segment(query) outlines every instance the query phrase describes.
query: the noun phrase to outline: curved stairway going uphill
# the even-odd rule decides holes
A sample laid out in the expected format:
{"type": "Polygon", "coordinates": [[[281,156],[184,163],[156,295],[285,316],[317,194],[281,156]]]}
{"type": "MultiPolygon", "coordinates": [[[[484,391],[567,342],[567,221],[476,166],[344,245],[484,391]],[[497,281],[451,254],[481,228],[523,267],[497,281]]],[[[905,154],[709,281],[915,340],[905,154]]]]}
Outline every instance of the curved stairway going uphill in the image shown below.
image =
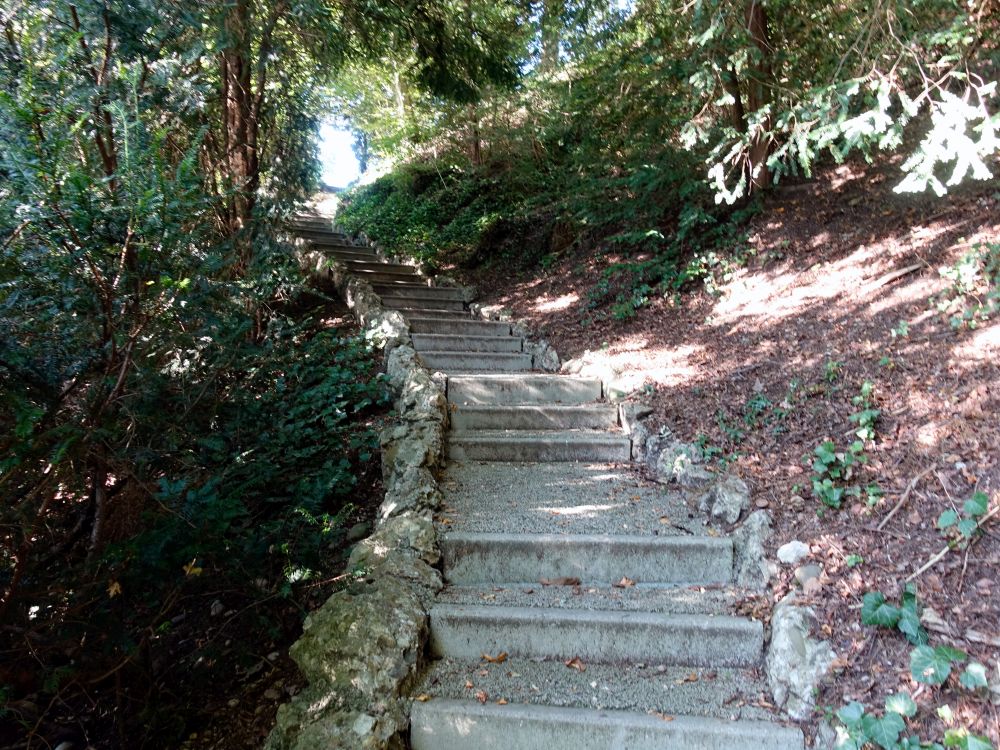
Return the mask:
{"type": "Polygon", "coordinates": [[[631,440],[622,430],[618,406],[604,400],[599,379],[539,373],[509,323],[473,319],[465,310],[460,290],[435,287],[408,265],[389,263],[318,222],[299,224],[299,233],[372,284],[386,306],[403,312],[410,323],[413,344],[426,367],[444,374],[450,413],[447,467],[440,483],[445,497],[438,524],[446,585],[431,613],[431,662],[412,708],[410,741],[414,750],[544,749],[701,750],[802,750],[802,732],[777,723],[769,711],[761,675],[764,635],[761,622],[730,614],[740,593],[732,587],[733,547],[730,539],[711,535],[681,501],[637,479],[629,468],[631,440]]]}

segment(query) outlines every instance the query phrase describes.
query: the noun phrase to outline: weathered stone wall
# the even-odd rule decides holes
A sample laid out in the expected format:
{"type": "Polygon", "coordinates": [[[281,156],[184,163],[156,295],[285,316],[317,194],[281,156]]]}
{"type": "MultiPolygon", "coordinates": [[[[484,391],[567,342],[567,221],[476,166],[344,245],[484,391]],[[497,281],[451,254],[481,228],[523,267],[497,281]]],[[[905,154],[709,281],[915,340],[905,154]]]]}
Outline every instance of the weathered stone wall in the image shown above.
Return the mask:
{"type": "Polygon", "coordinates": [[[310,684],[278,711],[276,725],[265,745],[270,750],[403,749],[408,726],[408,692],[421,666],[429,630],[428,612],[431,601],[443,584],[436,566],[440,557],[432,516],[441,498],[435,474],[442,461],[447,410],[443,392],[417,360],[405,318],[398,312],[386,310],[369,284],[346,273],[344,267],[318,252],[300,246],[301,267],[313,278],[332,282],[362,325],[366,337],[383,348],[388,381],[394,394],[398,420],[381,433],[381,447],[385,497],[379,509],[376,530],[353,549],[349,566],[360,571],[354,580],[306,618],[303,635],[289,651],[310,684]]]}

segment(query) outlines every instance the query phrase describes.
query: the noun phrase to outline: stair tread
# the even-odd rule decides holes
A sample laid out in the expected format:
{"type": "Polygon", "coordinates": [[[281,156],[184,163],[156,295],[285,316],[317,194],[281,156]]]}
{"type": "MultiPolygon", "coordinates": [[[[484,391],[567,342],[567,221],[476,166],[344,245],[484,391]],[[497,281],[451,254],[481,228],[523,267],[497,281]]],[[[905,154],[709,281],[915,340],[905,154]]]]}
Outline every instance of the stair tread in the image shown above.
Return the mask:
{"type": "Polygon", "coordinates": [[[472,682],[476,690],[484,690],[492,702],[503,698],[511,704],[545,705],[550,707],[668,713],[693,713],[716,718],[766,719],[769,713],[753,704],[765,686],[752,670],[736,668],[695,668],[672,665],[618,665],[586,664],[584,672],[568,668],[559,660],[540,661],[512,658],[498,664],[469,662],[456,659],[440,659],[431,664],[417,692],[430,696],[432,700],[462,700],[471,697],[465,682],[472,682]]]}
{"type": "MultiPolygon", "coordinates": [[[[636,699],[640,710],[628,705],[626,711],[606,707],[601,682],[590,678],[584,694],[592,696],[592,705],[546,706],[530,704],[529,700],[539,701],[539,693],[498,706],[501,696],[483,689],[486,701],[470,701],[467,692],[458,699],[437,698],[412,705],[411,740],[413,750],[487,750],[516,747],[520,750],[648,750],[727,750],[740,746],[763,750],[803,750],[804,740],[801,730],[767,721],[769,715],[748,705],[755,697],[752,683],[732,682],[735,707],[726,705],[726,698],[706,700],[700,679],[694,682],[695,689],[673,690],[664,684],[661,690],[638,681],[636,686],[668,697],[655,701],[636,699]],[[707,716],[684,715],[692,710],[707,716]]],[[[718,695],[723,697],[725,683],[714,677],[718,695]]],[[[551,694],[553,703],[559,702],[555,690],[551,694]]]]}
{"type": "Polygon", "coordinates": [[[604,462],[555,463],[521,462],[451,462],[444,470],[440,484],[445,499],[443,512],[452,523],[451,529],[457,532],[495,532],[531,530],[537,533],[620,533],[658,535],[705,534],[707,529],[700,519],[689,518],[691,512],[682,493],[665,493],[660,485],[641,480],[627,465],[604,462]]]}
{"type": "Polygon", "coordinates": [[[538,581],[530,582],[472,586],[447,585],[439,595],[437,601],[443,604],[480,604],[513,607],[529,606],[553,609],[593,609],[602,608],[607,611],[643,611],[680,614],[726,614],[742,599],[742,592],[734,586],[666,585],[647,585],[640,580],[635,587],[619,588],[609,585],[586,584],[578,586],[543,585],[538,581]]]}

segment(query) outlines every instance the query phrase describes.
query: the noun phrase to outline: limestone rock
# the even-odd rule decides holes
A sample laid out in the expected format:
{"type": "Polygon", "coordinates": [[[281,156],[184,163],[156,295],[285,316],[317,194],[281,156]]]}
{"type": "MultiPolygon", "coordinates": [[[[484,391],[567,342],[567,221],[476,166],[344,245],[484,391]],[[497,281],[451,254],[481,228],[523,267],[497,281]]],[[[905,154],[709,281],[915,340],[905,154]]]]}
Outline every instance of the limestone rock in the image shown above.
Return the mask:
{"type": "Polygon", "coordinates": [[[646,442],[646,450],[647,460],[657,482],[665,484],[674,482],[686,487],[695,487],[704,485],[711,481],[714,476],[702,466],[703,456],[700,448],[696,445],[675,440],[668,429],[663,428],[658,435],[649,437],[646,442]]]}
{"type": "Polygon", "coordinates": [[[396,396],[395,405],[397,412],[407,420],[430,419],[443,422],[447,412],[447,402],[440,384],[419,364],[415,350],[409,345],[401,345],[392,350],[387,357],[386,370],[388,381],[396,396]]]}
{"type": "Polygon", "coordinates": [[[406,551],[414,557],[432,565],[436,564],[440,559],[440,552],[437,546],[437,536],[430,514],[422,515],[410,512],[392,517],[382,523],[376,532],[355,547],[350,557],[351,567],[371,563],[373,559],[384,558],[392,551],[406,551]]]}
{"type": "Polygon", "coordinates": [[[766,668],[769,684],[777,705],[783,708],[792,719],[799,720],[809,717],[815,702],[814,691],[831,666],[836,656],[829,644],[810,637],[810,626],[815,616],[813,609],[796,604],[794,592],[777,604],[772,614],[771,625],[771,636],[766,659],[766,668]]]}
{"type": "Polygon", "coordinates": [[[408,581],[382,576],[335,593],[320,609],[306,617],[303,635],[289,651],[309,682],[309,687],[279,709],[276,725],[266,745],[272,750],[317,750],[331,747],[377,749],[402,748],[407,721],[404,696],[415,676],[428,634],[428,615],[415,587],[408,581]]]}
{"type": "Polygon", "coordinates": [[[624,432],[631,437],[634,456],[641,456],[645,455],[647,443],[650,435],[649,430],[642,420],[652,414],[652,408],[648,405],[636,402],[623,402],[619,407],[619,416],[624,432]]]}
{"type": "Polygon", "coordinates": [[[384,497],[379,509],[379,519],[383,521],[395,515],[410,511],[436,510],[442,501],[442,495],[437,482],[431,471],[424,467],[407,466],[397,471],[391,472],[386,480],[384,497]]]}
{"type": "Polygon", "coordinates": [[[541,340],[537,342],[526,342],[525,351],[531,354],[533,359],[533,366],[537,369],[547,372],[558,372],[561,364],[556,350],[545,340],[541,340]]]}
{"type": "Polygon", "coordinates": [[[790,565],[795,565],[810,554],[809,546],[798,540],[793,540],[781,546],[777,551],[777,557],[780,562],[790,565]]]}
{"type": "Polygon", "coordinates": [[[767,510],[755,510],[746,519],[731,535],[734,546],[734,581],[738,587],[754,590],[761,590],[765,588],[772,574],[765,553],[765,545],[772,532],[771,516],[767,510]]]}
{"type": "Polygon", "coordinates": [[[714,484],[699,500],[699,509],[710,514],[712,518],[731,524],[736,522],[743,511],[750,507],[750,494],[749,489],[744,481],[738,477],[732,476],[727,476],[714,484]]]}
{"type": "Polygon", "coordinates": [[[441,424],[425,421],[392,425],[385,428],[380,435],[382,458],[383,479],[388,484],[391,480],[392,475],[402,473],[411,468],[421,467],[433,470],[439,466],[443,453],[443,433],[441,424]]]}

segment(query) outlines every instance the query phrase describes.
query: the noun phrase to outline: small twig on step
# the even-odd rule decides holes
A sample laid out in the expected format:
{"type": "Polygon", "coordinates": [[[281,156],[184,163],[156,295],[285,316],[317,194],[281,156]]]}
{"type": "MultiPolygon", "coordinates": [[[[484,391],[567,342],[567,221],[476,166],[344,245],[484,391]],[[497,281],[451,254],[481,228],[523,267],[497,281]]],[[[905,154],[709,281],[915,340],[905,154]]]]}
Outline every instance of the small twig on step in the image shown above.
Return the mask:
{"type": "Polygon", "coordinates": [[[927,474],[934,469],[932,467],[925,470],[912,479],[897,502],[887,515],[883,519],[875,529],[880,532],[891,519],[903,506],[918,482],[927,474]]]}

